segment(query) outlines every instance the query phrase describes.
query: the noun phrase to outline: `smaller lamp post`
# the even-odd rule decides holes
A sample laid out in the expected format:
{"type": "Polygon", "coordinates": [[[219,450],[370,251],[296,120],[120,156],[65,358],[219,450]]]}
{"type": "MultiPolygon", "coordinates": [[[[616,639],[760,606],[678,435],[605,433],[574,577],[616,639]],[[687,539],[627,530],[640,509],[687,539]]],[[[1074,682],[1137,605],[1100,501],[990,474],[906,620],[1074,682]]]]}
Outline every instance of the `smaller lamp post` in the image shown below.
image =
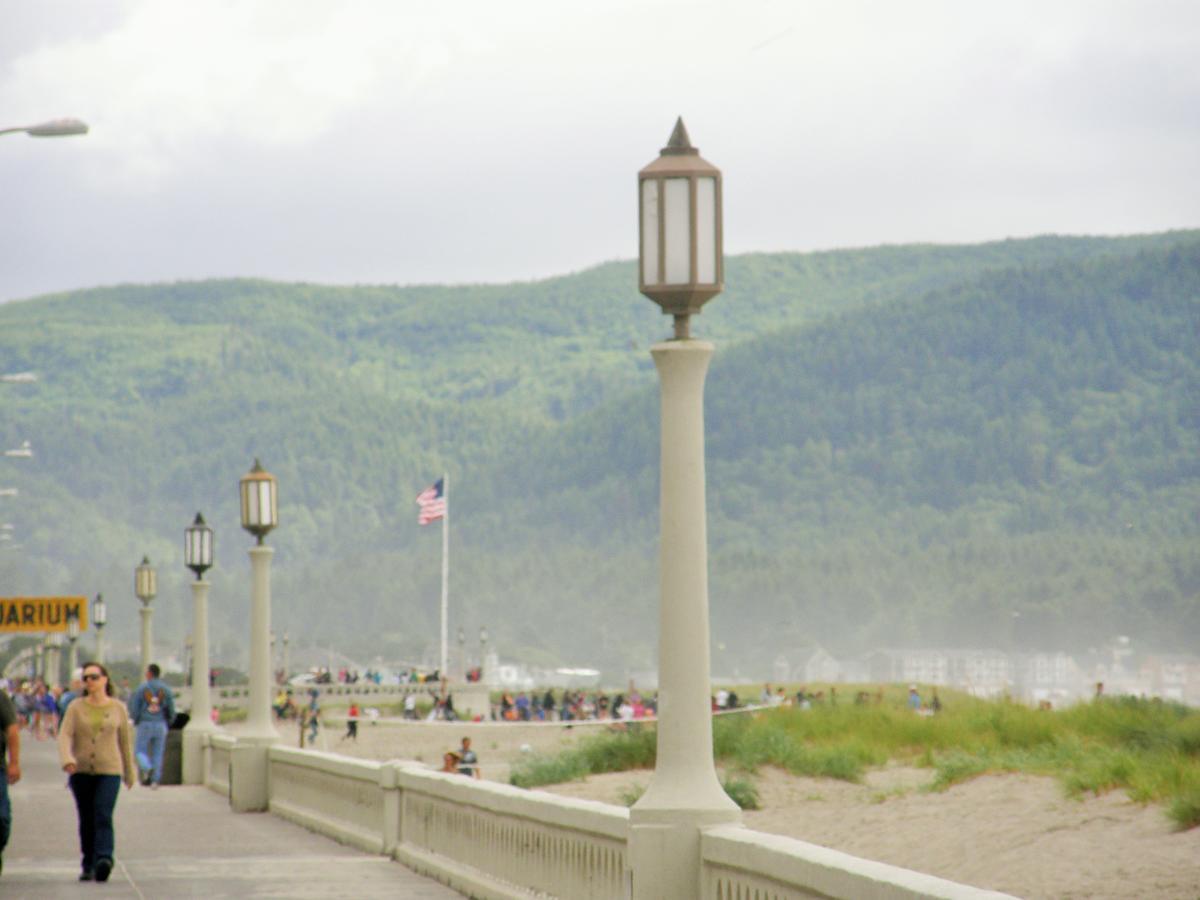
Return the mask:
{"type": "Polygon", "coordinates": [[[481,626],[479,631],[480,653],[480,681],[485,684],[488,683],[487,674],[487,646],[489,637],[489,633],[486,626],[481,626]]]}
{"type": "Polygon", "coordinates": [[[249,550],[252,572],[250,639],[250,687],[249,706],[245,735],[272,743],[280,739],[271,719],[270,673],[270,563],[274,549],[264,544],[264,537],[278,525],[277,481],[256,459],[252,470],[240,479],[241,517],[242,527],[257,538],[257,545],[249,550]]]}
{"type": "Polygon", "coordinates": [[[92,618],[96,631],[96,641],[95,658],[97,662],[103,664],[105,660],[105,650],[103,636],[103,630],[107,621],[107,608],[101,593],[97,593],[92,605],[92,618]]]}
{"type": "Polygon", "coordinates": [[[466,681],[467,663],[465,652],[465,645],[466,639],[464,629],[460,626],[457,630],[457,639],[459,652],[460,670],[460,679],[464,682],[466,681]]]}
{"type": "Polygon", "coordinates": [[[192,525],[185,529],[185,566],[195,574],[196,578],[192,583],[193,605],[193,625],[191,639],[191,714],[183,734],[183,754],[182,779],[185,784],[198,784],[203,782],[203,735],[217,730],[212,721],[212,709],[209,685],[209,666],[207,604],[209,585],[203,574],[212,566],[214,545],[213,532],[198,511],[192,525]]]}
{"type": "Polygon", "coordinates": [[[80,634],[80,624],[78,614],[73,610],[68,613],[67,619],[68,659],[67,670],[68,684],[78,666],[77,645],[80,634]]]}
{"type": "Polygon", "coordinates": [[[63,636],[61,632],[54,632],[47,636],[47,671],[45,680],[48,687],[61,684],[61,648],[63,641],[63,636]]]}
{"type": "Polygon", "coordinates": [[[283,662],[284,682],[286,684],[290,676],[290,654],[289,633],[285,630],[283,633],[283,662]]]}
{"type": "Polygon", "coordinates": [[[156,571],[150,563],[148,556],[144,556],[142,562],[135,570],[135,594],[143,605],[139,611],[141,616],[141,673],[145,672],[152,660],[152,628],[151,623],[152,609],[151,604],[157,593],[156,571]]]}

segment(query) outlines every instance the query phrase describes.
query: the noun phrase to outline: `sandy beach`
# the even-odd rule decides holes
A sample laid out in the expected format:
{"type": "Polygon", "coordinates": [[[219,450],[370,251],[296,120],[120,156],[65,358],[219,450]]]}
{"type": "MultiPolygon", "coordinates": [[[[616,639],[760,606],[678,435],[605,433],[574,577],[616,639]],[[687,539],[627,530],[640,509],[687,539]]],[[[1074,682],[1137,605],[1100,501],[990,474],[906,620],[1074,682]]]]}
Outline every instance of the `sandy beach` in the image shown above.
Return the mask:
{"type": "MultiPolygon", "coordinates": [[[[1080,800],[1067,798],[1055,779],[1022,775],[986,775],[939,793],[923,791],[933,772],[898,765],[869,772],[862,784],[794,776],[768,767],[753,776],[762,809],[744,812],[744,823],[752,829],[779,834],[1032,900],[1145,898],[1200,899],[1200,828],[1178,833],[1160,806],[1134,804],[1122,790],[1080,800]]],[[[432,766],[465,735],[471,737],[486,779],[506,782],[511,765],[529,752],[552,752],[590,732],[592,726],[443,723],[361,723],[357,742],[343,738],[346,727],[332,717],[317,739],[317,748],[361,758],[415,760],[432,766]]],[[[622,795],[649,782],[649,770],[594,776],[582,781],[542,788],[557,794],[620,804],[622,795]]],[[[298,742],[294,724],[280,728],[289,743],[298,742]]]]}

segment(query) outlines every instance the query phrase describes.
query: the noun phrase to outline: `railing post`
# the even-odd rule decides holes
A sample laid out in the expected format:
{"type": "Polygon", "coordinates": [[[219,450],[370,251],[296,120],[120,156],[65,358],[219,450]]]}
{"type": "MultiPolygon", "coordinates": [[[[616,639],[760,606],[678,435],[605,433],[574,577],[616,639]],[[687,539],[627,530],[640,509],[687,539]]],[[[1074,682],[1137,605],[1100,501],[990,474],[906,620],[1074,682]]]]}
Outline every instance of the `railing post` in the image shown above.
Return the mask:
{"type": "Polygon", "coordinates": [[[380,772],[380,786],[383,793],[383,820],[382,824],[383,854],[392,857],[401,840],[402,791],[399,779],[399,765],[393,761],[382,765],[380,772]]]}

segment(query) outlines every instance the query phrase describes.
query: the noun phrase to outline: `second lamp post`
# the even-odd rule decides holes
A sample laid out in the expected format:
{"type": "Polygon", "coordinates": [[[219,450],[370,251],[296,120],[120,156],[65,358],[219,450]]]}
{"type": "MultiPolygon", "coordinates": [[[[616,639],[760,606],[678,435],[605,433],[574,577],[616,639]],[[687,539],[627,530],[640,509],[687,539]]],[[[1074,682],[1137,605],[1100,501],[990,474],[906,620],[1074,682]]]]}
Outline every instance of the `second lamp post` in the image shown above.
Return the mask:
{"type": "Polygon", "coordinates": [[[277,480],[256,461],[252,470],[240,479],[241,513],[242,527],[257,538],[257,545],[249,550],[252,572],[250,639],[250,691],[246,735],[278,741],[279,736],[271,720],[270,567],[273,549],[263,543],[263,539],[278,523],[277,500],[277,480]]]}
{"type": "Polygon", "coordinates": [[[263,538],[277,525],[276,479],[256,460],[253,469],[240,479],[241,515],[242,527],[257,537],[257,545],[249,550],[252,573],[250,631],[249,709],[245,729],[239,739],[231,768],[230,805],[237,812],[263,811],[268,808],[268,756],[271,746],[281,739],[271,719],[270,600],[270,565],[273,549],[263,544],[263,538]]]}

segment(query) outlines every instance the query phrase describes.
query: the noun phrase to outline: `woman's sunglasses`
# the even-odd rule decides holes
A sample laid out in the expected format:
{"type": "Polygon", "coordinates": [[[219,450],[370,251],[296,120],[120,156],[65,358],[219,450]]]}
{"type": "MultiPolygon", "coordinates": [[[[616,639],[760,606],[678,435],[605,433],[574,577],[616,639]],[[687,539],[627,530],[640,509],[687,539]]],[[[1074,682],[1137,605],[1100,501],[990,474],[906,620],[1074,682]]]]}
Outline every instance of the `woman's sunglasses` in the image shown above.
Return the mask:
{"type": "Polygon", "coordinates": [[[82,680],[87,681],[98,680],[106,676],[100,673],[87,673],[82,676],[82,680]]]}

